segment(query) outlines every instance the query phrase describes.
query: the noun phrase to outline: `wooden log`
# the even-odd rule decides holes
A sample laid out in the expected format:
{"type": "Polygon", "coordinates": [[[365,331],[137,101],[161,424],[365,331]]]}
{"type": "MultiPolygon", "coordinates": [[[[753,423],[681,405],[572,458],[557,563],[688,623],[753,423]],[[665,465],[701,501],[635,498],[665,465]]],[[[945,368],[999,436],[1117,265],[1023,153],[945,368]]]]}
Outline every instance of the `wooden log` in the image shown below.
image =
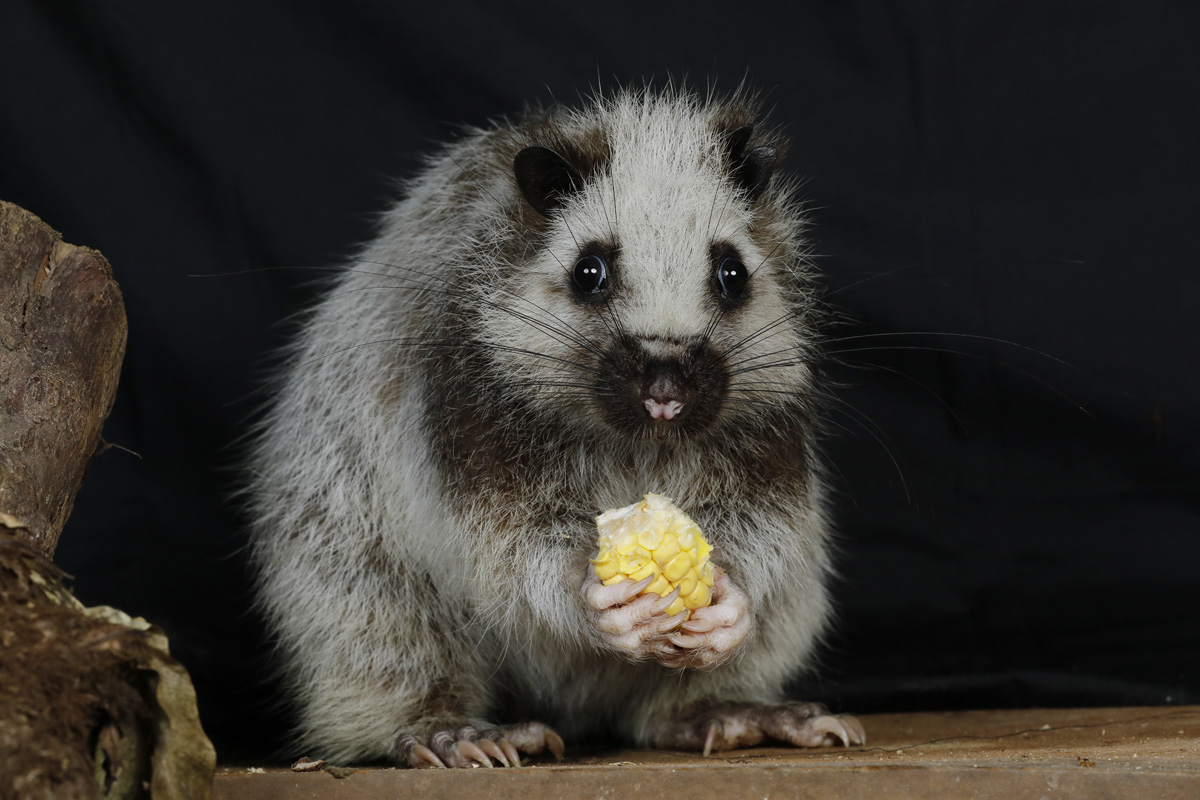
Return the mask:
{"type": "Polygon", "coordinates": [[[170,656],[162,629],[109,607],[85,608],[62,586],[62,574],[36,549],[7,530],[0,530],[0,798],[31,800],[122,800],[205,800],[210,794],[217,757],[200,724],[194,688],[184,667],[170,656]]]}
{"type": "Polygon", "coordinates": [[[30,212],[0,200],[0,527],[11,529],[47,556],[52,556],[90,460],[100,440],[101,429],[113,403],[126,341],[126,321],[122,298],[108,262],[98,251],[65,243],[60,235],[30,212]]]}
{"type": "Polygon", "coordinates": [[[170,656],[162,630],[110,607],[85,609],[62,584],[63,575],[50,561],[114,400],[126,339],[126,320],[121,296],[107,261],[97,251],[64,243],[60,235],[31,213],[0,200],[0,797],[58,800],[125,799],[186,800],[209,797],[216,755],[200,724],[194,690],[185,668],[170,656]]]}

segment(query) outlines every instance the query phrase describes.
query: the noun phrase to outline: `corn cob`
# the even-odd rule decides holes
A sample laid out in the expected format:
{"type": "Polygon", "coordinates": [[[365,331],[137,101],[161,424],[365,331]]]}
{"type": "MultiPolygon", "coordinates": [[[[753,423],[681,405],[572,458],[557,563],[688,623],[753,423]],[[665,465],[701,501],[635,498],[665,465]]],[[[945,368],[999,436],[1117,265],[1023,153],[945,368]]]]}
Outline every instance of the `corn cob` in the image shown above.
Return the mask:
{"type": "Polygon", "coordinates": [[[627,579],[640,581],[650,576],[656,576],[640,594],[654,593],[662,597],[679,588],[679,596],[664,612],[672,616],[686,609],[690,618],[692,611],[710,605],[713,582],[713,567],[708,557],[712,548],[705,540],[697,524],[665,496],[647,493],[642,501],[623,508],[608,510],[596,518],[599,535],[597,556],[591,560],[597,575],[606,586],[627,579]]]}

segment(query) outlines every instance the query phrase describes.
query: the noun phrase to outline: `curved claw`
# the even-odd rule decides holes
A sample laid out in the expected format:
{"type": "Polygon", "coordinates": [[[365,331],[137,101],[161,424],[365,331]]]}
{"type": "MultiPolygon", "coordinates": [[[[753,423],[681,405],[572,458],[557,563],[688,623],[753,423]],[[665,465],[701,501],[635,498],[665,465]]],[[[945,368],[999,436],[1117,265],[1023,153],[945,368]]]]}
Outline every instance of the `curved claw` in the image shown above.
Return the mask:
{"type": "Polygon", "coordinates": [[[677,586],[673,591],[663,596],[653,604],[652,609],[653,613],[657,615],[666,610],[680,596],[680,590],[677,586]]]}
{"type": "Polygon", "coordinates": [[[483,748],[483,742],[487,741],[498,749],[502,755],[501,761],[507,767],[518,767],[522,765],[517,747],[499,730],[489,729],[481,732],[478,744],[483,748]]]}
{"type": "Polygon", "coordinates": [[[509,727],[504,730],[505,735],[518,748],[529,754],[539,754],[548,748],[557,760],[562,760],[565,753],[565,746],[561,737],[551,728],[541,723],[531,722],[509,727]]]}
{"type": "Polygon", "coordinates": [[[849,746],[850,736],[845,726],[841,721],[834,717],[816,719],[814,727],[820,730],[824,730],[826,734],[823,738],[822,744],[834,744],[836,739],[845,746],[849,746]]]}
{"type": "Polygon", "coordinates": [[[409,766],[415,768],[447,768],[445,763],[429,748],[421,744],[415,744],[407,751],[406,760],[409,766]]]}
{"type": "Polygon", "coordinates": [[[645,647],[647,655],[655,660],[661,665],[671,668],[674,663],[682,659],[683,654],[666,639],[661,639],[648,642],[645,647]]]}
{"type": "Polygon", "coordinates": [[[791,739],[796,744],[811,747],[816,747],[833,744],[840,744],[846,747],[865,743],[865,731],[860,723],[853,717],[841,717],[825,714],[811,719],[804,723],[791,739]]]}
{"type": "Polygon", "coordinates": [[[522,767],[520,753],[536,754],[549,750],[557,760],[562,760],[565,752],[564,742],[557,732],[540,722],[529,722],[507,727],[477,729],[470,724],[436,729],[426,737],[403,733],[396,739],[396,760],[411,767],[465,768],[478,767],[493,768],[499,765],[510,767],[522,767]]]}
{"type": "Polygon", "coordinates": [[[562,761],[565,754],[565,745],[561,737],[553,730],[549,728],[545,728],[545,734],[546,744],[548,748],[558,761],[562,761]]]}
{"type": "Polygon", "coordinates": [[[482,736],[475,741],[475,745],[489,757],[506,767],[511,766],[509,759],[496,742],[488,738],[482,736]]]}
{"type": "Polygon", "coordinates": [[[697,634],[711,632],[716,626],[716,622],[710,619],[698,618],[692,618],[684,622],[679,628],[689,633],[697,634]]]}
{"type": "Polygon", "coordinates": [[[509,761],[513,767],[521,767],[521,762],[518,750],[507,738],[501,738],[497,743],[500,748],[506,753],[509,761]]]}
{"type": "Polygon", "coordinates": [[[657,631],[661,634],[665,634],[677,629],[681,626],[687,618],[688,612],[686,609],[677,614],[667,618],[658,625],[657,631]]]}
{"type": "Polygon", "coordinates": [[[719,719],[711,719],[708,724],[707,731],[704,744],[703,755],[705,757],[709,756],[718,737],[721,734],[723,726],[719,719]]]}
{"type": "Polygon", "coordinates": [[[491,768],[494,766],[486,754],[476,743],[465,740],[461,740],[455,743],[454,748],[458,755],[464,758],[477,763],[484,767],[491,768]]]}
{"type": "Polygon", "coordinates": [[[656,747],[702,750],[705,757],[715,751],[756,746],[765,741],[785,742],[802,747],[820,747],[836,740],[847,746],[864,744],[866,739],[864,727],[854,716],[836,716],[819,704],[802,702],[750,703],[718,703],[658,724],[657,728],[651,731],[651,740],[656,747]]]}
{"type": "Polygon", "coordinates": [[[705,642],[701,637],[685,634],[678,634],[668,637],[671,643],[680,648],[689,649],[695,648],[700,646],[705,642]]]}
{"type": "Polygon", "coordinates": [[[846,742],[846,746],[856,745],[860,746],[866,744],[866,732],[864,726],[856,717],[848,715],[842,715],[840,718],[852,738],[846,742]]]}
{"type": "Polygon", "coordinates": [[[630,578],[611,585],[605,585],[596,580],[586,585],[584,592],[585,597],[589,604],[598,610],[603,610],[626,603],[634,598],[654,580],[655,576],[652,575],[634,583],[630,578]]]}

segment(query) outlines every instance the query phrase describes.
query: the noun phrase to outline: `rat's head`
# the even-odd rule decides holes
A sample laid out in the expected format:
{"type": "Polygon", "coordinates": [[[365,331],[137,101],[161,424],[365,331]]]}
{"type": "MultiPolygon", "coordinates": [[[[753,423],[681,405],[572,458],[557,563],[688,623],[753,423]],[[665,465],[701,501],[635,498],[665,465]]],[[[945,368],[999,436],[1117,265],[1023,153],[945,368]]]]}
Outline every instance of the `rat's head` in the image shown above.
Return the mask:
{"type": "Polygon", "coordinates": [[[798,211],[775,173],[782,142],[755,127],[751,110],[741,101],[707,105],[688,95],[629,94],[576,114],[539,119],[521,130],[526,138],[512,160],[513,195],[528,233],[512,261],[511,285],[492,295],[485,331],[497,364],[515,385],[526,386],[539,410],[634,437],[671,439],[748,426],[809,396],[814,339],[798,211]]]}

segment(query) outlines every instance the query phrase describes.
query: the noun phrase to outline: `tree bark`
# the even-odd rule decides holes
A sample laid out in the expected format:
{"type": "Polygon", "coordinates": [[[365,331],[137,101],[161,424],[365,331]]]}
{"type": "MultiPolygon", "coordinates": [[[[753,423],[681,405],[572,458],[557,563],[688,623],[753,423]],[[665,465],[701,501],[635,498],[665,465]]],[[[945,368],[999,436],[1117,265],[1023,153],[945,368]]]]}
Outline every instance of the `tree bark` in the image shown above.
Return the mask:
{"type": "Polygon", "coordinates": [[[108,262],[98,251],[65,243],[60,235],[30,212],[0,200],[0,527],[7,527],[51,558],[90,460],[100,440],[101,429],[113,403],[126,341],[126,321],[122,298],[108,262]]]}

